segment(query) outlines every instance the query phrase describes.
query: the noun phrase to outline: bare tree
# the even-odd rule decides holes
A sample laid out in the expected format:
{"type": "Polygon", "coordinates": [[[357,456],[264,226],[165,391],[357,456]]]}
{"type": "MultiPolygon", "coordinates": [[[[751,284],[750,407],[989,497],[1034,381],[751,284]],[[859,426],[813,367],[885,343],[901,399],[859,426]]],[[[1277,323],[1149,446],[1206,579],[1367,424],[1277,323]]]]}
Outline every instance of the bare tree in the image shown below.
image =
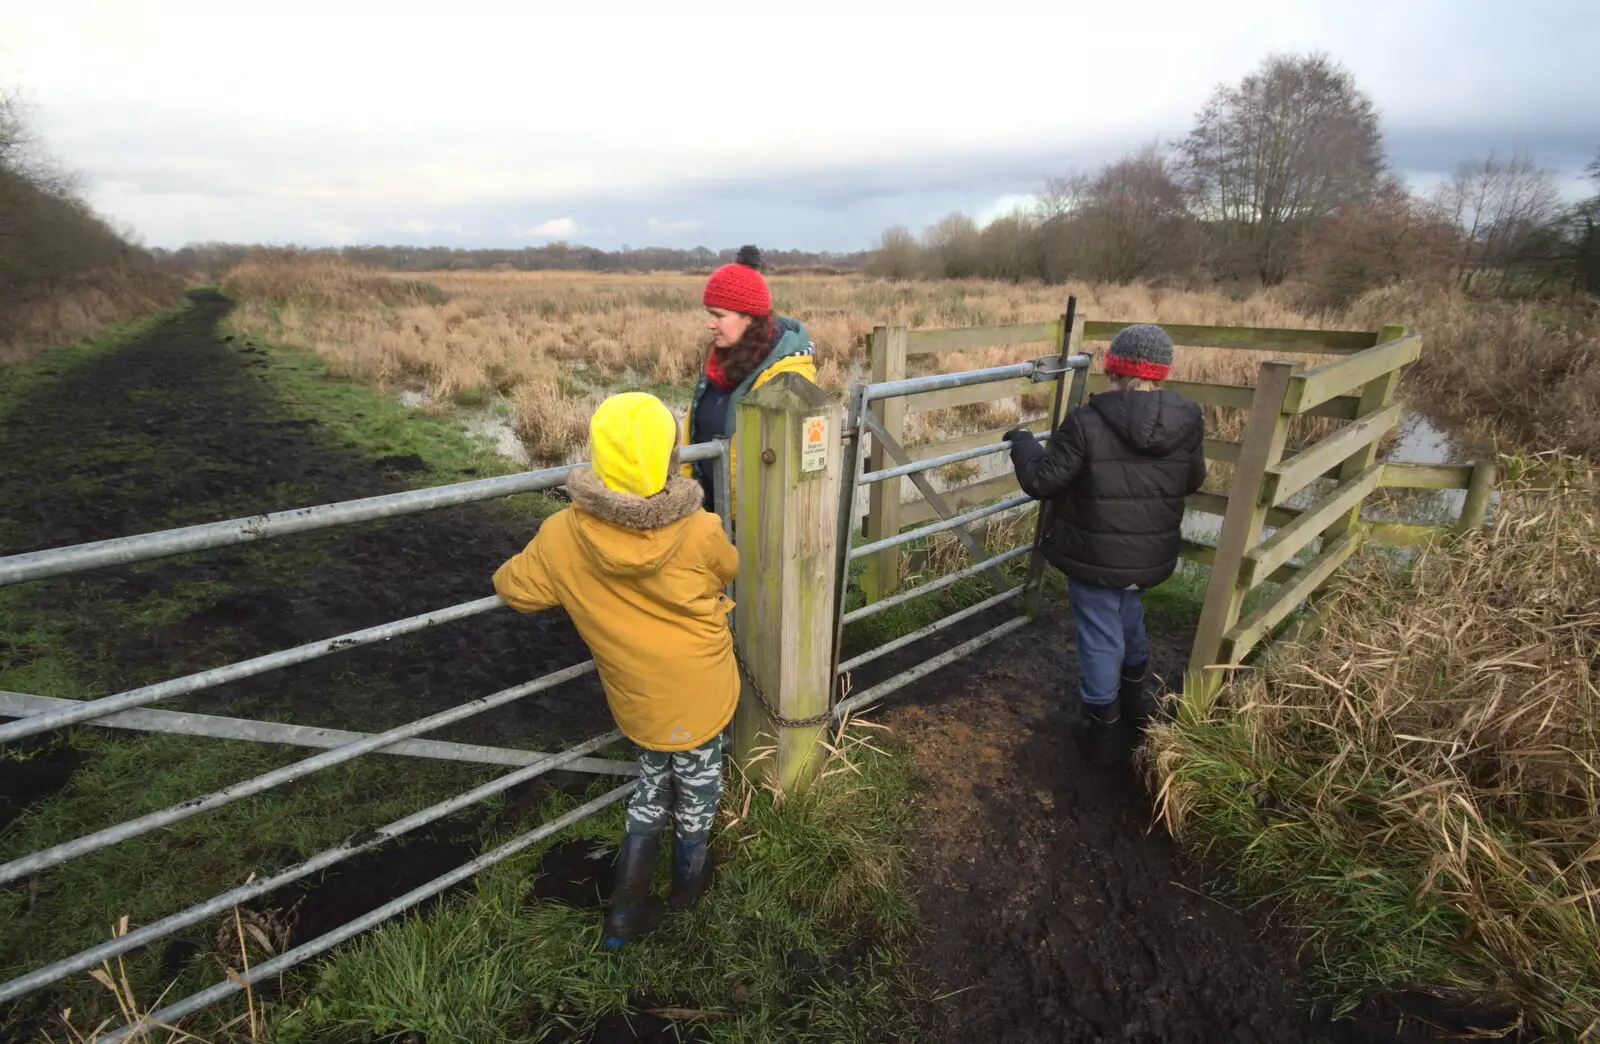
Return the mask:
{"type": "Polygon", "coordinates": [[[928,230],[923,240],[927,260],[935,276],[946,278],[967,278],[981,274],[980,231],[972,215],[957,212],[948,215],[928,230]]]}
{"type": "Polygon", "coordinates": [[[1537,165],[1527,153],[1518,151],[1507,161],[1491,151],[1487,158],[1460,163],[1453,177],[1436,192],[1435,200],[1444,216],[1462,230],[1470,250],[1468,264],[1476,272],[1496,272],[1508,276],[1519,266],[1540,260],[1548,245],[1550,231],[1562,214],[1561,192],[1554,173],[1537,165]]]}
{"type": "Polygon", "coordinates": [[[1406,281],[1438,286],[1450,281],[1464,249],[1460,232],[1429,201],[1414,196],[1396,179],[1388,179],[1370,202],[1348,205],[1318,226],[1306,250],[1303,273],[1307,283],[1304,306],[1317,311],[1346,306],[1359,295],[1377,287],[1406,281]]]}
{"type": "Polygon", "coordinates": [[[906,227],[896,225],[884,231],[867,269],[871,274],[898,281],[912,279],[921,274],[923,266],[923,252],[914,235],[906,227]]]}
{"type": "Polygon", "coordinates": [[[33,145],[33,139],[27,123],[22,100],[14,93],[0,88],[0,166],[10,167],[22,153],[33,145]]]}
{"type": "Polygon", "coordinates": [[[1343,206],[1370,201],[1384,171],[1381,133],[1373,104],[1348,71],[1322,54],[1270,57],[1236,86],[1219,85],[1186,140],[1177,147],[1181,173],[1202,215],[1235,243],[1238,261],[1267,283],[1277,283],[1288,275],[1313,227],[1343,206]]]}
{"type": "Polygon", "coordinates": [[[1087,266],[1094,277],[1122,283],[1177,268],[1172,252],[1183,234],[1188,218],[1184,190],[1154,143],[1104,168],[1085,186],[1080,209],[1087,266]]]}
{"type": "Polygon", "coordinates": [[[985,276],[1016,283],[1038,275],[1039,265],[1037,255],[1039,243],[1037,216],[1024,210],[1019,210],[992,221],[981,230],[978,239],[981,272],[985,276]]]}

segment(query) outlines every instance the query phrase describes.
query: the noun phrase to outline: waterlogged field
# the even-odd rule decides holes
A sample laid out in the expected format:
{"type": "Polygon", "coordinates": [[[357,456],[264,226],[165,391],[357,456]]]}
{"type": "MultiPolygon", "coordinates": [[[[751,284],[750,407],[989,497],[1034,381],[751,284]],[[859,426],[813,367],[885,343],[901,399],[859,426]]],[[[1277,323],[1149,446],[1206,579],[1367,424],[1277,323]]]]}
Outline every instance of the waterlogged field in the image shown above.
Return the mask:
{"type": "MultiPolygon", "coordinates": [[[[309,348],[325,358],[334,374],[409,394],[419,405],[500,409],[535,461],[562,461],[581,451],[591,410],[604,395],[618,390],[647,389],[681,410],[709,347],[700,303],[703,275],[674,273],[450,272],[398,276],[329,261],[298,259],[246,263],[232,272],[222,287],[238,303],[230,321],[239,334],[309,348]]],[[[1326,323],[1285,306],[1279,294],[1263,293],[1241,301],[1219,294],[1123,285],[1047,287],[972,280],[894,283],[857,276],[777,275],[771,279],[776,310],[802,320],[816,343],[819,384],[836,393],[870,373],[870,330],[879,324],[925,328],[1037,322],[1060,316],[1069,293],[1078,295],[1080,313],[1093,318],[1207,325],[1319,327],[1326,323]]],[[[1011,400],[914,416],[908,436],[915,441],[985,430],[1044,412],[1039,404],[1011,400]]],[[[1252,384],[1262,353],[1182,347],[1174,376],[1189,380],[1252,384]]],[[[913,371],[944,372],[1036,357],[1050,350],[1046,344],[916,357],[913,371]]],[[[1238,418],[1214,413],[1214,436],[1238,438],[1238,418]]]]}

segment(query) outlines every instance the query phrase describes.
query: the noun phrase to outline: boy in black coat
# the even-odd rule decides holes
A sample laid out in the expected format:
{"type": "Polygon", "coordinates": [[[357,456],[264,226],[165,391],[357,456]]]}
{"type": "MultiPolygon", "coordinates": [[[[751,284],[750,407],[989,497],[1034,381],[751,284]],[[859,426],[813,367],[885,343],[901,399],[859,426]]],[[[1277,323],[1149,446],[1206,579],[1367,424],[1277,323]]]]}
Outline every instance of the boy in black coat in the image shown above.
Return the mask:
{"type": "Polygon", "coordinates": [[[1105,357],[1109,388],[1069,414],[1044,449],[1026,428],[1006,433],[1020,486],[1050,513],[1044,544],[1046,559],[1067,576],[1075,623],[1087,746],[1092,758],[1103,761],[1111,755],[1116,727],[1123,715],[1141,727],[1153,711],[1144,689],[1148,652],[1142,602],[1143,591],[1170,577],[1179,556],[1185,497],[1201,488],[1206,475],[1202,411],[1196,403],[1157,385],[1171,374],[1173,342],[1158,326],[1140,323],[1117,333],[1105,357]]]}

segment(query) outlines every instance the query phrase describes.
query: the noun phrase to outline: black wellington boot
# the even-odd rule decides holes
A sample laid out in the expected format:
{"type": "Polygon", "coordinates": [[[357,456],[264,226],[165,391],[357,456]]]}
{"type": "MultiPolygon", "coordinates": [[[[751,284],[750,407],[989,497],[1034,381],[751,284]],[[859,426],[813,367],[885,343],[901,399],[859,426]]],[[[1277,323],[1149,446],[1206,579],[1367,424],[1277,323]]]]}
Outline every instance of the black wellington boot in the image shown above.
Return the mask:
{"type": "Polygon", "coordinates": [[[685,911],[694,906],[709,886],[714,871],[714,860],[708,837],[686,842],[682,837],[674,839],[673,884],[668,906],[677,911],[685,911]]]}
{"type": "Polygon", "coordinates": [[[1146,684],[1147,663],[1123,664],[1120,675],[1119,700],[1123,719],[1137,732],[1142,732],[1158,712],[1157,702],[1148,691],[1146,684]]]}
{"type": "Polygon", "coordinates": [[[1082,703],[1083,727],[1080,737],[1080,745],[1086,758],[1095,766],[1104,767],[1113,764],[1116,758],[1119,737],[1121,716],[1118,701],[1103,705],[1082,703]]]}
{"type": "Polygon", "coordinates": [[[660,846],[660,836],[625,833],[616,864],[615,884],[610,906],[604,923],[603,940],[608,947],[620,947],[657,927],[663,912],[663,904],[651,892],[654,866],[660,846]]]}

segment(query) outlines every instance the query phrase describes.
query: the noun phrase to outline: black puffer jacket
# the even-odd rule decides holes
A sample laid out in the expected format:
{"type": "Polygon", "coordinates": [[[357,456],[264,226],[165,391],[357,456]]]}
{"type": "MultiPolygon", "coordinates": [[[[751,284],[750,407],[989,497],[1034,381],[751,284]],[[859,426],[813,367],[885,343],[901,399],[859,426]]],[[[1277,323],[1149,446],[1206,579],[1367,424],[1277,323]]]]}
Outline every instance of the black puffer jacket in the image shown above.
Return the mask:
{"type": "Polygon", "coordinates": [[[1046,449],[1028,434],[1013,441],[1012,461],[1024,492],[1047,503],[1046,559],[1074,580],[1115,588],[1155,586],[1173,573],[1181,546],[1180,528],[1185,496],[1198,490],[1206,478],[1201,407],[1170,390],[1101,393],[1068,415],[1046,449]]]}

